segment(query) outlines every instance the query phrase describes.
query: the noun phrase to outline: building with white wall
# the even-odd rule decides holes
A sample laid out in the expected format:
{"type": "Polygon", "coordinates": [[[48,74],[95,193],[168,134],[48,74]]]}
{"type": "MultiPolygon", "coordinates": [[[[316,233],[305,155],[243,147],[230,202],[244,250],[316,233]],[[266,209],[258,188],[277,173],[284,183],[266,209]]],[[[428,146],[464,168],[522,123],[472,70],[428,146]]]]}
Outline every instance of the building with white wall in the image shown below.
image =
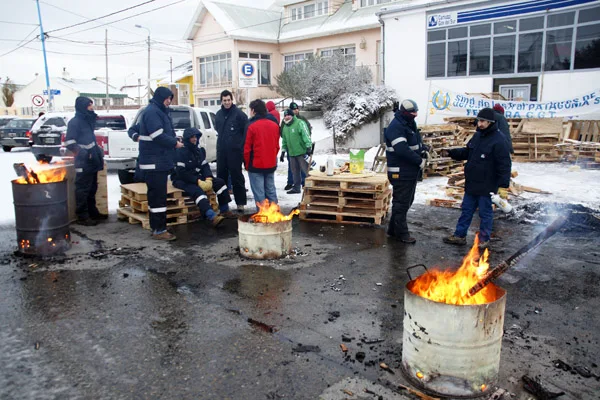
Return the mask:
{"type": "MultiPolygon", "coordinates": [[[[377,13],[382,27],[384,83],[395,89],[401,97],[415,99],[421,108],[419,123],[441,123],[443,115],[426,113],[434,88],[460,93],[498,93],[510,100],[539,101],[556,101],[576,97],[587,91],[600,88],[600,0],[533,0],[523,1],[483,0],[455,0],[433,1],[415,0],[389,6],[377,13]]],[[[600,117],[600,113],[594,113],[592,117],[600,117]]]]}

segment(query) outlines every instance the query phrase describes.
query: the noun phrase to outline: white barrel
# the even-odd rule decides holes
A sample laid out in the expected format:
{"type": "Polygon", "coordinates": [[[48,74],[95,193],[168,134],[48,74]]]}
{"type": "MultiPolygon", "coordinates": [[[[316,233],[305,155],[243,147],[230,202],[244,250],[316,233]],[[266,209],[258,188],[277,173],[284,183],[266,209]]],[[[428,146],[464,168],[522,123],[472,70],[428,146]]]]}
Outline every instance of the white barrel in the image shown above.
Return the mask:
{"type": "Polygon", "coordinates": [[[290,253],[292,245],[292,220],[273,223],[260,223],[248,222],[249,216],[245,216],[238,219],[238,228],[240,255],[254,259],[274,259],[284,257],[290,253]]]}
{"type": "Polygon", "coordinates": [[[490,303],[478,305],[451,305],[430,300],[412,293],[408,288],[412,281],[405,287],[404,306],[402,370],[405,376],[417,387],[436,396],[453,397],[479,397],[492,390],[498,378],[506,298],[506,291],[496,286],[497,300],[490,303]]]}

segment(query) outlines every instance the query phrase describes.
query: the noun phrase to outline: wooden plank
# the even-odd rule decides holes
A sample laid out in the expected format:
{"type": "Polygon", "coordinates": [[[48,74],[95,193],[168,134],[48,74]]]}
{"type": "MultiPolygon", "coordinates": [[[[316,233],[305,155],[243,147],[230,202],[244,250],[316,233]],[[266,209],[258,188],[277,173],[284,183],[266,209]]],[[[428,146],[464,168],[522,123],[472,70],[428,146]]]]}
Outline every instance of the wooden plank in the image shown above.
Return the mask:
{"type": "Polygon", "coordinates": [[[524,122],[522,126],[522,132],[531,133],[539,133],[543,134],[554,133],[560,135],[563,129],[562,126],[562,118],[543,118],[541,119],[523,119],[524,122]]]}
{"type": "MultiPolygon", "coordinates": [[[[127,195],[131,198],[141,201],[147,201],[147,185],[144,183],[133,183],[131,184],[121,185],[121,193],[127,195]]],[[[183,197],[183,190],[178,189],[172,186],[171,182],[169,180],[167,183],[167,196],[171,198],[179,198],[183,197]]]]}
{"type": "Polygon", "coordinates": [[[426,202],[427,205],[432,206],[448,208],[453,208],[460,209],[461,207],[461,202],[456,200],[440,199],[428,199],[426,202]]]}
{"type": "Polygon", "coordinates": [[[303,221],[325,223],[345,224],[362,225],[381,225],[385,217],[386,216],[371,216],[373,217],[365,216],[357,217],[353,216],[321,214],[317,213],[310,212],[306,212],[300,211],[299,219],[303,221]]]}
{"type": "MultiPolygon", "coordinates": [[[[144,229],[150,229],[149,216],[145,213],[137,213],[133,211],[130,207],[121,207],[117,209],[117,214],[120,219],[127,219],[131,225],[132,224],[140,223],[144,229]]],[[[178,214],[174,215],[167,215],[167,226],[171,226],[175,225],[184,224],[188,222],[187,214],[178,214]]]]}

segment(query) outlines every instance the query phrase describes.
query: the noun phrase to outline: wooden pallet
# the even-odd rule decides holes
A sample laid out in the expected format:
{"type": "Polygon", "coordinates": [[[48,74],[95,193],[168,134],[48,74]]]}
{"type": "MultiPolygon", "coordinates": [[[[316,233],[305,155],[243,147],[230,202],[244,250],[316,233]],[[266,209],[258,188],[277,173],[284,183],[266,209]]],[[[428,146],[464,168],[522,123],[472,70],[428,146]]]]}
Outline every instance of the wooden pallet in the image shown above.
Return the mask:
{"type": "MultiPolygon", "coordinates": [[[[131,184],[121,185],[121,193],[126,196],[137,201],[147,201],[147,185],[144,183],[133,183],[131,184]]],[[[170,181],[168,181],[167,188],[167,198],[183,198],[183,190],[173,187],[170,181]]]]}
{"type": "Polygon", "coordinates": [[[323,192],[307,190],[304,200],[300,205],[309,206],[320,206],[331,207],[341,209],[354,209],[377,210],[383,210],[388,209],[392,194],[392,191],[389,189],[374,197],[366,198],[360,197],[360,193],[345,193],[349,196],[334,196],[329,194],[332,192],[323,192]]]}
{"type": "MultiPolygon", "coordinates": [[[[123,220],[127,220],[131,224],[141,224],[144,229],[150,230],[150,224],[149,217],[147,213],[142,213],[136,212],[129,207],[121,207],[117,209],[117,215],[118,219],[123,220]]],[[[188,213],[177,213],[171,214],[167,213],[167,226],[172,226],[177,225],[184,224],[188,223],[188,213]]]]}
{"type": "MultiPolygon", "coordinates": [[[[119,203],[119,207],[129,206],[137,212],[148,212],[148,200],[141,201],[124,194],[122,194],[119,203]]],[[[167,205],[171,207],[184,207],[186,198],[182,197],[178,198],[171,198],[167,197],[167,205]]]]}
{"type": "Polygon", "coordinates": [[[304,210],[300,210],[299,219],[305,221],[327,223],[352,224],[363,225],[368,224],[381,225],[386,215],[386,213],[371,216],[354,213],[343,213],[323,211],[304,210]]]}
{"type": "Polygon", "coordinates": [[[389,187],[389,182],[386,175],[382,174],[353,174],[347,173],[336,175],[330,177],[317,171],[312,171],[310,176],[305,179],[305,188],[313,190],[330,191],[356,192],[365,193],[378,193],[382,192],[389,187]]]}
{"type": "Polygon", "coordinates": [[[428,199],[426,202],[427,205],[432,206],[448,208],[453,208],[460,209],[461,207],[461,201],[457,200],[439,199],[428,199]]]}

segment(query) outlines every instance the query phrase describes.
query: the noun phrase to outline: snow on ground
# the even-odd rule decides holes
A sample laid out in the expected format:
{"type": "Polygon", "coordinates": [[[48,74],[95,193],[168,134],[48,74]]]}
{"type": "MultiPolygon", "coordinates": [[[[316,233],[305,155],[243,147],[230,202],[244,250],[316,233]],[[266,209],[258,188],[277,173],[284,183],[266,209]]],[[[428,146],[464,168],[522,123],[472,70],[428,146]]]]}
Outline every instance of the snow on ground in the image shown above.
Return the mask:
{"type": "MultiPolygon", "coordinates": [[[[545,202],[575,204],[581,204],[587,207],[600,210],[600,191],[597,186],[600,179],[600,170],[591,170],[579,169],[569,164],[551,163],[513,163],[513,169],[519,173],[514,182],[522,185],[533,187],[553,193],[549,195],[530,193],[524,193],[518,198],[518,202],[545,202]]],[[[0,153],[0,167],[6,173],[0,180],[0,191],[5,194],[0,199],[0,223],[14,224],[14,211],[11,182],[16,176],[13,167],[14,163],[21,162],[35,166],[36,162],[29,149],[15,149],[9,153],[0,153]]],[[[326,164],[328,157],[332,157],[338,166],[349,160],[349,153],[333,154],[330,131],[325,128],[321,120],[314,120],[313,125],[313,139],[318,140],[313,158],[317,165],[314,169],[326,164]]],[[[447,177],[430,177],[419,183],[415,197],[415,204],[425,204],[427,199],[436,198],[446,198],[445,189],[447,177]]],[[[300,194],[289,195],[283,190],[287,183],[287,161],[279,164],[274,177],[280,206],[285,213],[299,204],[301,198],[300,194]]],[[[109,172],[108,181],[109,210],[111,214],[115,214],[120,198],[120,188],[118,178],[115,172],[109,172]]],[[[365,169],[370,168],[378,147],[374,147],[365,153],[365,169]]],[[[245,171],[247,192],[249,205],[253,204],[253,197],[245,171]]],[[[213,162],[210,167],[215,171],[216,166],[213,162]]],[[[236,207],[233,200],[230,207],[236,207]]]]}

